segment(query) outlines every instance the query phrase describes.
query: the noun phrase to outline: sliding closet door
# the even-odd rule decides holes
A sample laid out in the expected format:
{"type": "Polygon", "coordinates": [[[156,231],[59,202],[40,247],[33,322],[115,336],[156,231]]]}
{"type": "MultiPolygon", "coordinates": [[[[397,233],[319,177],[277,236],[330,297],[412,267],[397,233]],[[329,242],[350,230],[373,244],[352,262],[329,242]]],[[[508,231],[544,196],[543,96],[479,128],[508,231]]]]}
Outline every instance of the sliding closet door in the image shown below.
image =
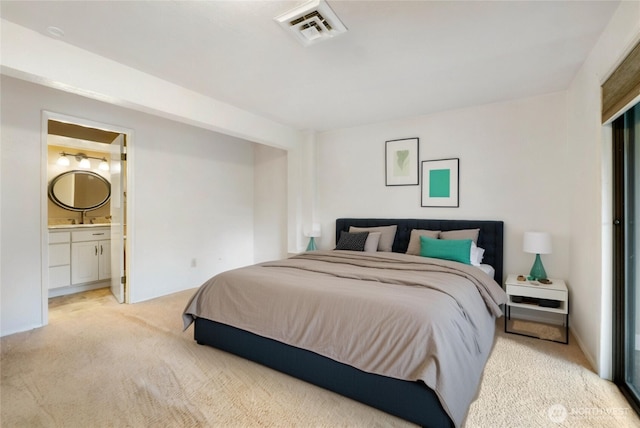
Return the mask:
{"type": "Polygon", "coordinates": [[[614,219],[614,312],[615,316],[614,329],[615,354],[614,363],[614,379],[631,404],[638,410],[640,406],[640,275],[637,250],[640,239],[640,228],[638,222],[640,215],[640,198],[637,194],[640,189],[640,103],[627,112],[613,123],[614,203],[613,211],[614,219]]]}

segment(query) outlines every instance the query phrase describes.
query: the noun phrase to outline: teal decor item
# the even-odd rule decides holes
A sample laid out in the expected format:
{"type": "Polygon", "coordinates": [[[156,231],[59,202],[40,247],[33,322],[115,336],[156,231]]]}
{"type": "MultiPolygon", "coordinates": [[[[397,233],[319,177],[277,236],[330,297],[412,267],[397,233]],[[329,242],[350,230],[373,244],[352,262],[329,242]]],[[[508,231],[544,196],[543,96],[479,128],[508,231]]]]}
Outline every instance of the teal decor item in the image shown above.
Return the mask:
{"type": "Polygon", "coordinates": [[[314,236],[310,237],[308,245],[306,249],[306,251],[313,251],[317,250],[317,247],[315,242],[315,238],[313,237],[314,236]]]}
{"type": "Polygon", "coordinates": [[[547,279],[547,275],[541,260],[540,254],[551,254],[552,250],[550,234],[544,232],[525,232],[523,242],[523,252],[531,253],[536,255],[535,260],[530,272],[528,279],[533,280],[547,279]]]}
{"type": "Polygon", "coordinates": [[[436,239],[425,236],[420,236],[421,247],[420,251],[420,255],[424,257],[436,258],[441,259],[459,262],[469,265],[471,264],[470,258],[470,254],[472,239],[460,240],[446,240],[436,239]]]}
{"type": "Polygon", "coordinates": [[[547,279],[547,275],[541,260],[540,254],[536,254],[535,260],[529,275],[529,279],[534,280],[543,279],[547,279]]]}

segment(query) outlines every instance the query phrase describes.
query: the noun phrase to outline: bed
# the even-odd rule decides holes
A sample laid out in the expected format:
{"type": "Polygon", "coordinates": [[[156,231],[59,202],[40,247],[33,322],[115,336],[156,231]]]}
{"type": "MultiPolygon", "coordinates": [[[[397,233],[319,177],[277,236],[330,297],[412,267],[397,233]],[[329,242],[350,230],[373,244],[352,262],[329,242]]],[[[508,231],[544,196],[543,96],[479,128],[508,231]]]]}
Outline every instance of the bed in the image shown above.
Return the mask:
{"type": "Polygon", "coordinates": [[[285,260],[264,263],[223,273],[214,277],[201,286],[187,305],[183,314],[185,329],[193,322],[196,341],[243,357],[356,400],[425,427],[444,427],[461,426],[478,389],[483,369],[493,345],[496,318],[502,315],[500,305],[506,302],[506,296],[499,285],[503,277],[503,221],[491,221],[408,219],[362,219],[342,218],[336,220],[336,243],[344,233],[365,229],[396,226],[390,251],[371,253],[339,250],[307,252],[285,260]],[[413,229],[445,232],[480,229],[475,244],[484,250],[483,265],[489,270],[452,261],[406,254],[413,229]]]}

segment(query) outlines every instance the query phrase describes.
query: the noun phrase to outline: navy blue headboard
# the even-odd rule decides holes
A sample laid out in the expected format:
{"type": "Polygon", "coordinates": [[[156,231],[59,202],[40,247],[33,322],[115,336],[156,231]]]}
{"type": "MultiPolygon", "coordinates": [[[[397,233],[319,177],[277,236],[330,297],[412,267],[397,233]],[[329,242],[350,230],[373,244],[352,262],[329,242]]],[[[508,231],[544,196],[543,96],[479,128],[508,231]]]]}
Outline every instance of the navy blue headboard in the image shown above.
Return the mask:
{"type": "Polygon", "coordinates": [[[483,262],[492,266],[495,270],[495,281],[502,285],[503,279],[503,247],[504,225],[503,221],[471,220],[443,220],[421,219],[387,219],[365,218],[338,218],[336,222],[336,243],[339,238],[340,232],[349,230],[350,226],[361,227],[369,227],[394,225],[398,226],[392,249],[395,252],[405,253],[407,249],[410,237],[411,230],[418,229],[439,230],[444,231],[464,229],[480,229],[477,246],[485,249],[483,262]]]}

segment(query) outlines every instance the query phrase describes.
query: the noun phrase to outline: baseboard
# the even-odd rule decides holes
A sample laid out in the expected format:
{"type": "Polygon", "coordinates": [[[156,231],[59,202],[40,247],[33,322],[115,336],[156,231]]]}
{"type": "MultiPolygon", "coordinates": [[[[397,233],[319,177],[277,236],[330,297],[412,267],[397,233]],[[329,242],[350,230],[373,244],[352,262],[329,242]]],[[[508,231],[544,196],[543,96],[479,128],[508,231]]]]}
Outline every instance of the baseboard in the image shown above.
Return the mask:
{"type": "Polygon", "coordinates": [[[62,296],[101,288],[110,287],[110,280],[106,280],[108,281],[103,281],[82,285],[66,287],[57,288],[49,290],[49,298],[62,296]]]}

